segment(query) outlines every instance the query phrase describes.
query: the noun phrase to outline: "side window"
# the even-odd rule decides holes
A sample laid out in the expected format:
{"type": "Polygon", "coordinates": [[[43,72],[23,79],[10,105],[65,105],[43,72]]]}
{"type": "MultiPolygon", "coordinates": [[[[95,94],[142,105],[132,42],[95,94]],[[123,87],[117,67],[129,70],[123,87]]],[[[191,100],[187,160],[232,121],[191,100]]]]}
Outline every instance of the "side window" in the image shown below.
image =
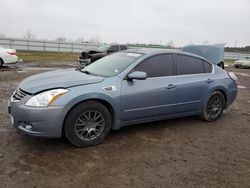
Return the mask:
{"type": "Polygon", "coordinates": [[[177,74],[180,75],[193,74],[197,74],[204,73],[204,71],[203,60],[202,60],[198,58],[193,57],[185,55],[177,55],[177,62],[178,60],[177,69],[177,74]]]}
{"type": "Polygon", "coordinates": [[[109,51],[114,52],[118,52],[119,50],[119,49],[118,45],[114,45],[110,47],[109,50],[109,51]]]}
{"type": "Polygon", "coordinates": [[[203,61],[204,67],[204,72],[207,73],[211,73],[212,71],[212,65],[209,63],[205,61],[203,61]]]}
{"type": "Polygon", "coordinates": [[[120,50],[127,50],[127,46],[125,45],[121,45],[120,48],[120,50]]]}
{"type": "Polygon", "coordinates": [[[149,58],[140,63],[134,70],[137,71],[142,71],[147,73],[147,77],[156,77],[169,76],[174,75],[174,66],[173,55],[171,54],[163,54],[161,55],[157,55],[149,58]]]}

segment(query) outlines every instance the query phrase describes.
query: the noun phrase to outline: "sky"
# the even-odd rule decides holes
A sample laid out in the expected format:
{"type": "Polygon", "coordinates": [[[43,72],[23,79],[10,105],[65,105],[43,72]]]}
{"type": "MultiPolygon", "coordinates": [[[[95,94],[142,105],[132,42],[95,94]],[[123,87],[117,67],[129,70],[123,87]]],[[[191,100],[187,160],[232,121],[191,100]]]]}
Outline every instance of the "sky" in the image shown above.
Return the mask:
{"type": "Polygon", "coordinates": [[[173,43],[177,48],[191,43],[198,44],[207,43],[211,44],[220,43],[226,43],[226,46],[235,46],[239,47],[250,46],[250,0],[0,0],[0,33],[8,37],[22,37],[28,31],[34,34],[37,39],[45,39],[52,40],[59,37],[66,37],[67,39],[74,40],[81,38],[85,40],[98,39],[102,42],[135,43],[143,43],[166,44],[173,43]]]}

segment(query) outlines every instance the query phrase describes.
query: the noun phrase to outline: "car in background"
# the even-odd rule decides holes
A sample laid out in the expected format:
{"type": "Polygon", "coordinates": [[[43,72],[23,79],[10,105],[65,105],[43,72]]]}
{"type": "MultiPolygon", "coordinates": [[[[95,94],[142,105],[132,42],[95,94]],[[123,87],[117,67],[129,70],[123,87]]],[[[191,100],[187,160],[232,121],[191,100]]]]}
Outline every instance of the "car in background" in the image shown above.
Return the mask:
{"type": "Polygon", "coordinates": [[[185,52],[187,52],[198,55],[204,58],[217,65],[223,69],[224,69],[224,48],[225,44],[215,44],[211,45],[205,44],[198,45],[192,44],[193,45],[188,45],[183,47],[181,50],[185,52]]]}
{"type": "Polygon", "coordinates": [[[101,58],[105,56],[119,51],[126,50],[128,49],[128,47],[127,45],[119,44],[113,44],[111,45],[105,44],[94,50],[90,50],[86,52],[87,51],[82,52],[79,58],[78,59],[80,63],[82,66],[86,66],[101,58]]]}
{"type": "Polygon", "coordinates": [[[9,110],[11,121],[15,128],[25,134],[38,137],[49,137],[58,138],[64,135],[75,146],[80,147],[94,145],[101,143],[111,130],[117,130],[124,126],[141,123],[166,119],[188,116],[200,115],[205,121],[216,121],[222,114],[223,110],[233,103],[237,94],[237,86],[236,77],[233,73],[229,73],[204,58],[186,52],[158,49],[134,49],[119,52],[109,55],[98,60],[82,69],[68,69],[48,72],[28,77],[19,84],[16,90],[11,97],[9,104],[9,110]]]}
{"type": "Polygon", "coordinates": [[[243,59],[241,59],[234,62],[234,67],[237,68],[250,68],[250,57],[246,57],[243,59]]]}
{"type": "Polygon", "coordinates": [[[3,67],[1,66],[13,63],[16,63],[18,59],[18,57],[16,55],[16,50],[12,49],[7,49],[0,47],[0,67],[3,67]]]}

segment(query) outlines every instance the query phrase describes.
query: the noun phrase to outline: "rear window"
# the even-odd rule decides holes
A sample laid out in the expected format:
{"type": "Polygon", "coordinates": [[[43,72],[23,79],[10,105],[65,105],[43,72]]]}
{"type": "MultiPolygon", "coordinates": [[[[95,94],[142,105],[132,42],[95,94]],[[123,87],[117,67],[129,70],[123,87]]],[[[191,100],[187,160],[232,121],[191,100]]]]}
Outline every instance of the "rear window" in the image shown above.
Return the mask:
{"type": "Polygon", "coordinates": [[[204,72],[207,73],[211,73],[212,71],[212,65],[209,63],[205,61],[203,61],[204,68],[204,72]]]}
{"type": "Polygon", "coordinates": [[[178,60],[177,69],[177,74],[180,75],[197,74],[206,73],[210,73],[212,70],[212,65],[209,63],[201,59],[186,55],[177,55],[177,62],[178,60]]]}
{"type": "Polygon", "coordinates": [[[119,50],[119,46],[118,45],[114,45],[110,47],[109,50],[110,51],[114,52],[118,52],[119,50]]]}
{"type": "Polygon", "coordinates": [[[127,50],[127,46],[123,45],[121,45],[120,48],[120,50],[127,50]]]}

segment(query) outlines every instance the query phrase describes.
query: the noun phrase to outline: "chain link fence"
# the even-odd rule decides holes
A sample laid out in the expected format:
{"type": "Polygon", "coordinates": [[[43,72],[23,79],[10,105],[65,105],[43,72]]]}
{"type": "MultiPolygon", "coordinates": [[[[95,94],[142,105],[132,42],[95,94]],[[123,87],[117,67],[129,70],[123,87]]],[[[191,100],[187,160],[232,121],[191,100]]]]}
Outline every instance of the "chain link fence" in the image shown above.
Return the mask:
{"type": "Polygon", "coordinates": [[[18,50],[33,51],[53,52],[67,52],[78,53],[84,51],[82,50],[91,49],[95,49],[100,46],[100,44],[86,43],[78,43],[64,42],[60,42],[45,40],[35,40],[16,38],[4,37],[0,37],[0,46],[4,48],[9,48],[18,50]]]}
{"type": "MultiPolygon", "coordinates": [[[[54,52],[66,52],[79,53],[85,50],[90,49],[95,49],[101,45],[102,44],[86,43],[78,43],[64,42],[60,42],[45,40],[35,40],[16,38],[4,37],[0,37],[0,46],[5,48],[9,48],[18,50],[33,51],[54,52]]],[[[250,54],[238,53],[225,52],[224,55],[225,59],[241,59],[246,57],[250,57],[250,54]]]]}

